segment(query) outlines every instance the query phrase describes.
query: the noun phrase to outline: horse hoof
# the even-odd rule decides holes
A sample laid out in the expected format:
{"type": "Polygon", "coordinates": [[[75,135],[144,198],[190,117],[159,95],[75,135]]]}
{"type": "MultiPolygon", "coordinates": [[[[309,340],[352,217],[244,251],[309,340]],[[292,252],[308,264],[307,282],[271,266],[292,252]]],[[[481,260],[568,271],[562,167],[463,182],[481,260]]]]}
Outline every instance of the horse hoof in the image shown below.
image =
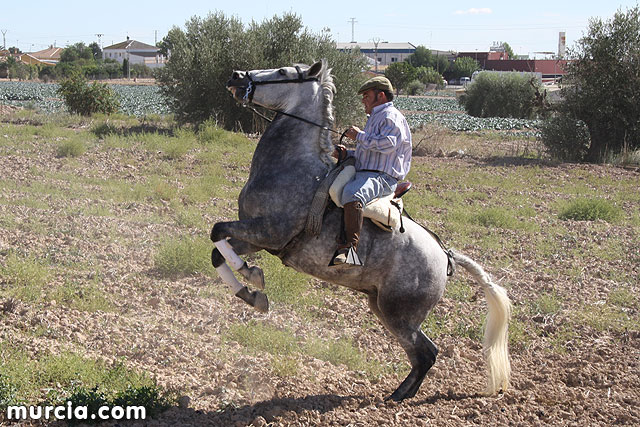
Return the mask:
{"type": "Polygon", "coordinates": [[[269,310],[269,304],[267,296],[263,293],[258,291],[253,292],[256,294],[255,298],[254,307],[255,309],[262,313],[267,313],[269,310]]]}
{"type": "Polygon", "coordinates": [[[404,398],[394,392],[394,393],[384,399],[385,402],[392,401],[396,402],[400,402],[405,399],[404,398]]]}
{"type": "Polygon", "coordinates": [[[248,268],[248,277],[246,278],[249,282],[249,283],[253,285],[259,289],[264,290],[265,288],[265,283],[264,274],[261,268],[256,266],[248,268]]]}
{"type": "Polygon", "coordinates": [[[250,292],[247,287],[244,287],[240,290],[235,295],[257,310],[263,313],[267,313],[269,309],[269,305],[267,297],[263,292],[257,291],[250,292]]]}
{"type": "Polygon", "coordinates": [[[243,277],[252,285],[262,290],[265,288],[265,283],[264,276],[263,272],[261,268],[257,266],[248,267],[246,261],[243,266],[238,270],[243,277]]]}

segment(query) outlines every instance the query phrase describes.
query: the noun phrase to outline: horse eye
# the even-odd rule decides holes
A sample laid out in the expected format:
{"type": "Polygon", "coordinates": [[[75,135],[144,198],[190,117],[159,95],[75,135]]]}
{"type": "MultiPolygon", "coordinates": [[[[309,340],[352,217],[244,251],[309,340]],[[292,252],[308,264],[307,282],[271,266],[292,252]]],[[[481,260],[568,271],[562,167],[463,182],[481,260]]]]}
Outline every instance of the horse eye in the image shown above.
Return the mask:
{"type": "Polygon", "coordinates": [[[286,71],[283,69],[279,69],[278,71],[280,75],[286,75],[286,71]]]}

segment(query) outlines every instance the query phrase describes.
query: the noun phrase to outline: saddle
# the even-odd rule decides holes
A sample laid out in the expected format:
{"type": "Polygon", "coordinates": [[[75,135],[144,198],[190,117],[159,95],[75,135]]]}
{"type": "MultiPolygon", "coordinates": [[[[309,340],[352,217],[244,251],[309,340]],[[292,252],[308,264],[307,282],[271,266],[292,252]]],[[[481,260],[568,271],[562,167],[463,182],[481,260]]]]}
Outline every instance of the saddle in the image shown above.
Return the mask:
{"type": "MultiPolygon", "coordinates": [[[[401,230],[402,226],[402,221],[401,217],[403,210],[403,202],[401,197],[409,191],[411,187],[411,182],[405,181],[398,184],[394,193],[384,197],[376,199],[368,203],[363,209],[363,216],[370,219],[376,225],[380,228],[386,231],[401,230]]],[[[354,178],[356,171],[354,166],[349,165],[344,168],[335,179],[329,189],[329,194],[334,203],[339,207],[343,207],[340,201],[343,190],[346,184],[354,178]]]]}

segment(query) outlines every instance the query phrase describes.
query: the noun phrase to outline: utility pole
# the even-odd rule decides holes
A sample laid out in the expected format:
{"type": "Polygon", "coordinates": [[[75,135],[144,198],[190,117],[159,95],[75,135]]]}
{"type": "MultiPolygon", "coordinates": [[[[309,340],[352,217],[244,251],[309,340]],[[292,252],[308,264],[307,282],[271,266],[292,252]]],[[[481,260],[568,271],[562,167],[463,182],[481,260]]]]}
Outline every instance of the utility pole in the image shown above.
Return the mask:
{"type": "Polygon", "coordinates": [[[5,36],[8,30],[1,30],[3,37],[3,49],[6,49],[6,41],[5,36]]]}
{"type": "Polygon", "coordinates": [[[98,40],[98,44],[100,48],[101,49],[102,49],[101,38],[104,34],[100,33],[96,33],[98,34],[94,34],[97,36],[98,40]]]}
{"type": "Polygon", "coordinates": [[[351,18],[350,21],[346,21],[349,22],[352,24],[352,34],[351,43],[355,43],[356,42],[355,37],[355,23],[357,23],[358,22],[354,19],[356,18],[351,18]]]}
{"type": "Polygon", "coordinates": [[[374,44],[374,48],[375,71],[376,75],[378,72],[378,58],[377,54],[378,50],[378,45],[380,41],[380,38],[376,37],[372,39],[372,40],[374,44]]]}

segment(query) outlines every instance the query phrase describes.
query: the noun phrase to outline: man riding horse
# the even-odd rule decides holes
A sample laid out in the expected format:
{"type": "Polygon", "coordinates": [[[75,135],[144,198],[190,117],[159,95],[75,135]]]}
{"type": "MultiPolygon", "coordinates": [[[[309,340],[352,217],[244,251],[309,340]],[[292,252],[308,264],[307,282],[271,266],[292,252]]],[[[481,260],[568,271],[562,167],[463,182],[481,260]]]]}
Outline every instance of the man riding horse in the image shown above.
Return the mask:
{"type": "Polygon", "coordinates": [[[343,145],[338,145],[333,155],[341,161],[348,156],[355,156],[356,176],[344,188],[341,200],[344,210],[345,241],[339,244],[330,265],[362,265],[356,251],[363,222],[363,208],[372,200],[392,194],[395,190],[398,181],[405,178],[410,169],[412,146],[410,129],[404,116],[393,104],[393,87],[388,79],[379,75],[364,83],[359,89],[368,119],[363,131],[353,125],[344,135],[357,142],[356,150],[347,150],[343,145]]]}

